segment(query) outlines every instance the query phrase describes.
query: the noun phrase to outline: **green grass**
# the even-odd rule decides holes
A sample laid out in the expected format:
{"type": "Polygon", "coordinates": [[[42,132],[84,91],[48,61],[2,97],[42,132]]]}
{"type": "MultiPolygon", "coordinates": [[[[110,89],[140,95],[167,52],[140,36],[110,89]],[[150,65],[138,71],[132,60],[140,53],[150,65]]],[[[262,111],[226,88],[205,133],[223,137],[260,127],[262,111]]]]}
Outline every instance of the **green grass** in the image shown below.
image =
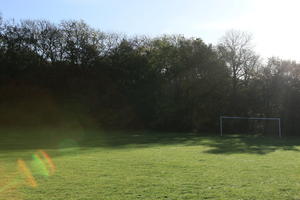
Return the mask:
{"type": "Polygon", "coordinates": [[[0,199],[11,200],[36,200],[40,199],[55,200],[74,200],[80,199],[84,200],[109,199],[115,200],[154,199],[229,199],[258,199],[265,200],[300,199],[300,140],[296,138],[288,139],[282,139],[251,136],[227,136],[222,138],[217,136],[201,136],[194,134],[157,133],[144,132],[122,133],[107,133],[92,131],[23,131],[2,130],[0,136],[0,199]],[[41,168],[35,167],[32,156],[38,149],[44,149],[51,157],[57,169],[52,176],[46,176],[41,173],[41,168]],[[17,164],[18,159],[24,160],[31,171],[38,185],[37,187],[30,187],[18,169],[17,164]]]}

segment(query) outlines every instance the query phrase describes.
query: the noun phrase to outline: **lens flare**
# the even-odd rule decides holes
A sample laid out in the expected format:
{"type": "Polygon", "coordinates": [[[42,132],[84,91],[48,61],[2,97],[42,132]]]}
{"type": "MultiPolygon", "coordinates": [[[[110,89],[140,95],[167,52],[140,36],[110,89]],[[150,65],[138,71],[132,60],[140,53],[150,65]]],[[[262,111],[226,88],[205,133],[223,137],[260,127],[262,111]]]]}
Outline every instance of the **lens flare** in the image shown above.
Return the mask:
{"type": "MultiPolygon", "coordinates": [[[[14,180],[10,181],[0,181],[0,193],[2,193],[5,191],[10,190],[10,189],[18,186],[24,184],[24,180],[25,178],[25,183],[34,188],[38,186],[36,179],[38,174],[39,175],[45,176],[47,177],[54,174],[56,167],[53,162],[50,156],[43,150],[39,150],[32,154],[32,159],[29,167],[24,160],[20,159],[17,160],[18,171],[20,172],[21,176],[16,177],[14,180]]],[[[6,173],[2,172],[2,168],[0,168],[0,175],[6,173]]]]}
{"type": "Polygon", "coordinates": [[[32,167],[34,170],[34,172],[40,175],[47,176],[49,176],[49,173],[45,163],[44,162],[37,153],[32,155],[33,160],[32,163],[32,167]]]}
{"type": "Polygon", "coordinates": [[[44,160],[45,160],[49,167],[50,171],[50,175],[54,174],[54,173],[56,169],[56,168],[51,158],[45,151],[41,150],[37,151],[42,155],[43,155],[44,160]]]}
{"type": "Polygon", "coordinates": [[[18,162],[18,165],[19,169],[24,175],[27,180],[28,184],[32,187],[37,187],[37,183],[35,179],[32,175],[31,171],[30,170],[27,166],[25,162],[22,160],[20,159],[16,162],[18,162]]]}

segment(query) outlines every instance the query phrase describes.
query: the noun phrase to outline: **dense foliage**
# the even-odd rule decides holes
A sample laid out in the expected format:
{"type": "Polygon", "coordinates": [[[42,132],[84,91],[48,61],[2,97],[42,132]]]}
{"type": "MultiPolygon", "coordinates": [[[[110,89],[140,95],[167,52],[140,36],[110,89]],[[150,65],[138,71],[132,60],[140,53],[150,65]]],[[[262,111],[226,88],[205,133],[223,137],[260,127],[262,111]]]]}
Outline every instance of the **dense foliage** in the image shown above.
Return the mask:
{"type": "MultiPolygon", "coordinates": [[[[218,117],[222,115],[280,117],[284,119],[284,132],[294,134],[299,130],[300,111],[300,65],[294,62],[271,58],[263,65],[249,44],[250,38],[243,33],[230,31],[217,46],[208,45],[198,38],[188,38],[178,35],[165,36],[153,38],[143,37],[128,37],[118,34],[101,32],[90,27],[82,21],[66,21],[56,24],[41,20],[26,20],[17,22],[0,19],[0,125],[5,126],[37,126],[41,125],[66,126],[66,119],[73,118],[81,126],[95,125],[106,128],[155,129],[170,131],[218,131],[218,117]]],[[[241,126],[251,128],[248,122],[241,126]]]]}

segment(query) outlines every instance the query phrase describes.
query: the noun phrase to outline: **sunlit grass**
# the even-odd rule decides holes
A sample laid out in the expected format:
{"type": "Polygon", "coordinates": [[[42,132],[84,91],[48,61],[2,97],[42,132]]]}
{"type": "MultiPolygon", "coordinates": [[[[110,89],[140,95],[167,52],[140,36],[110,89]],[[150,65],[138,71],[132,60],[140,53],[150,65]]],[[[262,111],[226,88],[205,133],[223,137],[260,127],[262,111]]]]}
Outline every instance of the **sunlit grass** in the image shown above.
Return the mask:
{"type": "Polygon", "coordinates": [[[129,133],[113,133],[92,131],[63,133],[57,134],[44,131],[45,138],[38,136],[38,132],[22,131],[12,131],[7,133],[2,132],[0,148],[0,199],[26,199],[30,200],[45,199],[55,200],[76,199],[113,199],[208,199],[299,199],[300,195],[300,139],[284,139],[256,137],[240,137],[234,136],[221,138],[216,136],[199,136],[194,134],[152,133],[141,132],[129,133]],[[18,168],[18,162],[21,158],[30,169],[38,187],[32,187],[18,168]],[[55,172],[51,173],[51,164],[47,163],[42,154],[38,154],[41,160],[45,160],[44,165],[39,162],[37,167],[31,164],[36,162],[34,157],[41,148],[45,151],[55,166],[55,172]],[[49,173],[45,172],[45,166],[49,173]],[[38,171],[42,169],[42,173],[38,171]]]}

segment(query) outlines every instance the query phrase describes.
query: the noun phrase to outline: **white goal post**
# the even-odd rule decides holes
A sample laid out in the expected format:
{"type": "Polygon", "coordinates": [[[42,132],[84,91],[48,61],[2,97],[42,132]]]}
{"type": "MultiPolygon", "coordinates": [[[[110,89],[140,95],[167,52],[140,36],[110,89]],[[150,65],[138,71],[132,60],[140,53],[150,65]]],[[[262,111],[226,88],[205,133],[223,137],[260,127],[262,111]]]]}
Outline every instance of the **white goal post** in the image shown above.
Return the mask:
{"type": "Polygon", "coordinates": [[[236,117],[224,116],[220,116],[220,135],[223,136],[223,119],[240,119],[255,120],[271,120],[278,121],[278,131],[279,137],[282,137],[281,128],[281,119],[279,118],[267,118],[251,117],[236,117]]]}

